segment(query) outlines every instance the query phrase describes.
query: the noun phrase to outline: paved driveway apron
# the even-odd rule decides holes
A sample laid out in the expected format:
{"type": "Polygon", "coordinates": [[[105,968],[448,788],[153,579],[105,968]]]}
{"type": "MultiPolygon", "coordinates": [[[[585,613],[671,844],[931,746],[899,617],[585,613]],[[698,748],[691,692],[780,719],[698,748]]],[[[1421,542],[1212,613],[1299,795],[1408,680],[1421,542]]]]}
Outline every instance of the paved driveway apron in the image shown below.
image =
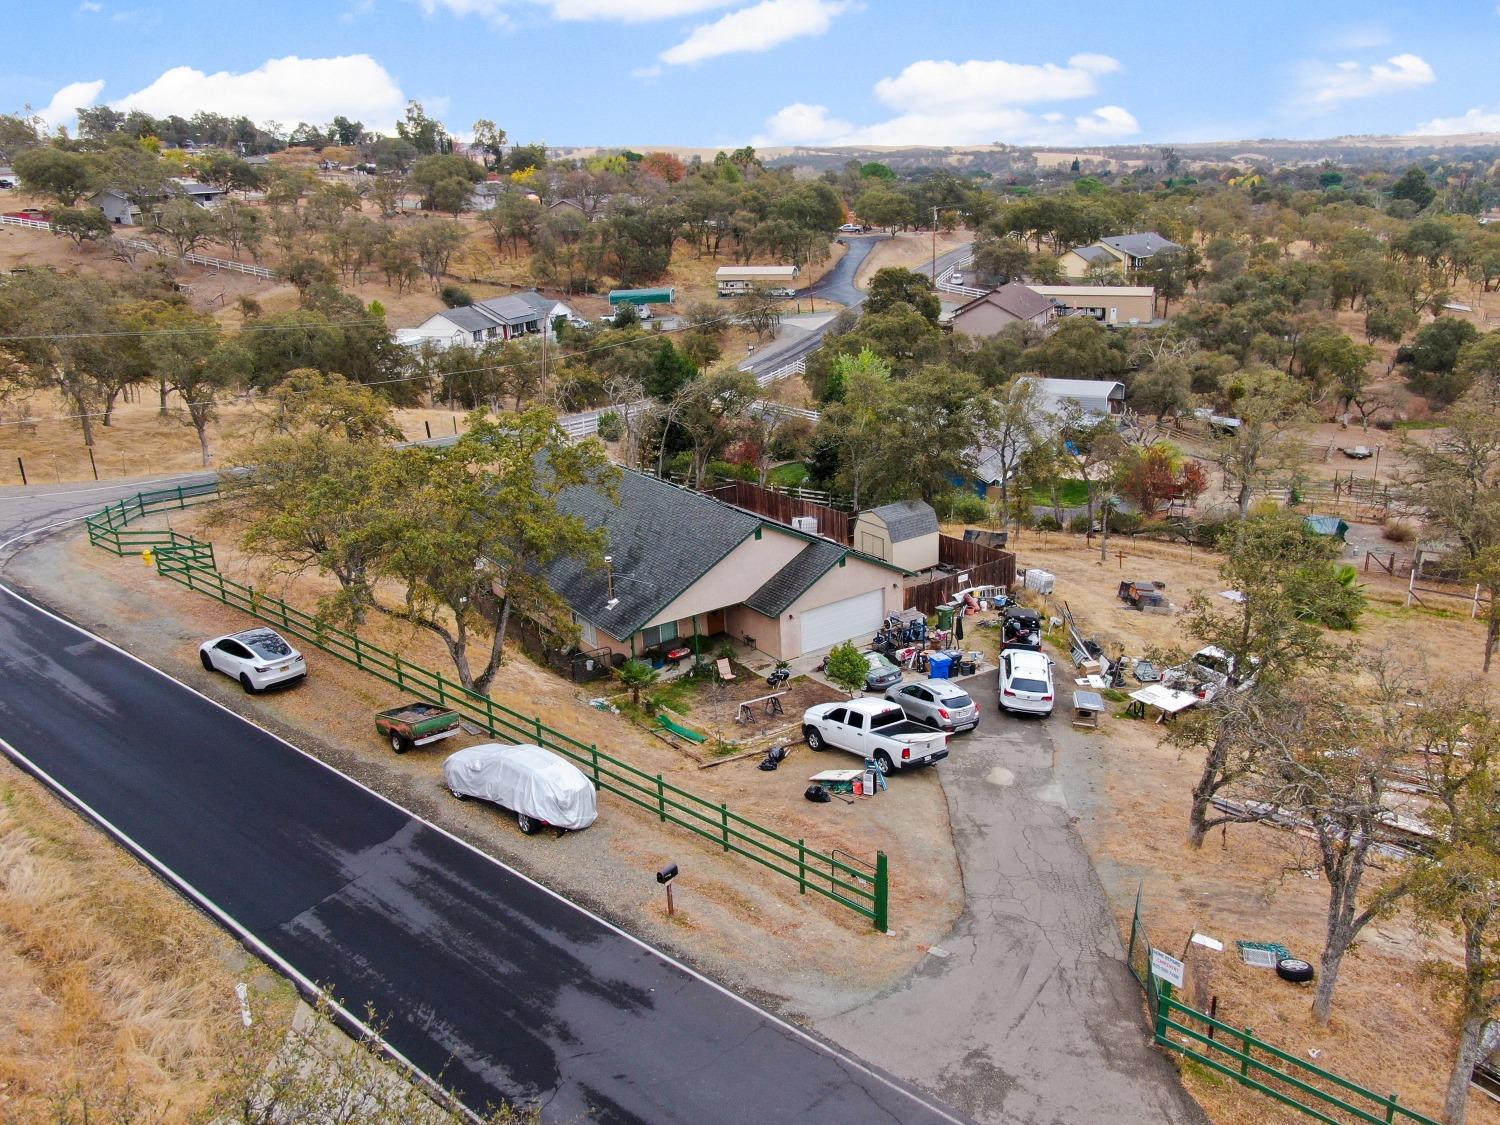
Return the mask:
{"type": "Polygon", "coordinates": [[[963,683],[983,709],[979,731],[953,739],[953,754],[939,766],[964,879],[967,908],[951,933],[913,976],[868,1004],[819,1023],[819,1030],[981,1120],[1011,1123],[1204,1122],[1204,1115],[1182,1089],[1170,1064],[1149,1046],[1138,989],[1127,968],[1105,893],[1073,824],[1054,763],[1049,724],[1065,721],[1061,710],[1047,722],[998,714],[996,678],[989,674],[963,683]]]}

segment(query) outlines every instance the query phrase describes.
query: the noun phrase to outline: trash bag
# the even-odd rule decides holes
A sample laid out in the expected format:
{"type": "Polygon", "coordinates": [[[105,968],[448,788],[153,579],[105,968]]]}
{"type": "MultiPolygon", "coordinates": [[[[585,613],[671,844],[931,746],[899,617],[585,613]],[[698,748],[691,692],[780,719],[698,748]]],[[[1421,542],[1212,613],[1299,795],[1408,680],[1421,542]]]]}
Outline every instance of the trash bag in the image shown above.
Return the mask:
{"type": "Polygon", "coordinates": [[[816,803],[830,803],[831,797],[822,785],[815,784],[807,788],[804,794],[805,798],[810,801],[816,803]]]}
{"type": "Polygon", "coordinates": [[[769,749],[764,760],[759,764],[758,768],[763,771],[774,771],[788,755],[788,748],[784,745],[778,745],[769,749]]]}

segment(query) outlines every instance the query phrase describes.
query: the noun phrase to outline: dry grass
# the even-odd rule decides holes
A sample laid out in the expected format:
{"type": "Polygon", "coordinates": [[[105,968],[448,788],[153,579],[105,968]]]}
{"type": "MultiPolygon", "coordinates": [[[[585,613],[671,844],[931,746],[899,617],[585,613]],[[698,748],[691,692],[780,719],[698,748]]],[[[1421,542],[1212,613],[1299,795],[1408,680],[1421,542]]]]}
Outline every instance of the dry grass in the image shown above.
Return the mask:
{"type": "MultiPolygon", "coordinates": [[[[1195,928],[1227,942],[1204,992],[1219,996],[1219,1018],[1379,1093],[1398,1092],[1404,1104],[1434,1115],[1439,1110],[1453,1041],[1450,1009],[1435,992],[1424,961],[1457,958],[1457,949],[1445,934],[1420,934],[1402,916],[1372,925],[1343,966],[1331,1027],[1314,1024],[1308,991],[1238,962],[1234,940],[1278,941],[1315,963],[1322,946],[1327,890],[1324,880],[1303,873],[1314,864],[1296,836],[1270,827],[1239,827],[1194,852],[1184,843],[1188,789],[1197,776],[1197,762],[1159,743],[1160,726],[1115,717],[1104,720],[1099,736],[1066,735],[1091,773],[1097,797],[1080,824],[1125,932],[1137,887],[1142,885],[1150,937],[1176,954],[1195,928]]],[[[1120,577],[1164,580],[1172,602],[1180,607],[1192,590],[1218,591],[1217,556],[1168,545],[1116,543],[1127,554],[1122,566],[1113,549],[1106,565],[1078,536],[1027,533],[1016,545],[1021,566],[1039,566],[1058,575],[1053,609],[1066,600],[1086,632],[1135,656],[1148,650],[1189,647],[1178,617],[1143,614],[1125,608],[1114,597],[1120,577]]],[[[1464,617],[1401,607],[1399,583],[1368,577],[1372,602],[1351,642],[1357,654],[1379,651],[1451,654],[1441,672],[1455,665],[1478,671],[1483,628],[1464,617]]],[[[1249,1125],[1306,1120],[1199,1067],[1187,1066],[1184,1079],[1218,1122],[1249,1125]]],[[[1471,1122],[1500,1122],[1500,1109],[1479,1095],[1471,1098],[1471,1122]]]]}
{"type": "MultiPolygon", "coordinates": [[[[934,241],[931,232],[908,232],[898,232],[893,238],[880,240],[862,264],[856,277],[856,285],[865,286],[876,271],[889,267],[911,268],[929,263],[933,257],[934,241]]],[[[973,232],[959,230],[952,232],[938,232],[935,244],[938,257],[973,240],[973,232]]]]}
{"type": "Polygon", "coordinates": [[[128,1097],[164,1122],[189,1121],[213,1099],[241,1029],[234,984],[251,982],[254,1016],[282,1027],[291,1019],[291,992],[217,928],[7,762],[0,765],[0,1122],[49,1120],[51,1102],[76,1087],[86,1093],[97,1120],[109,1120],[128,1097]]]}

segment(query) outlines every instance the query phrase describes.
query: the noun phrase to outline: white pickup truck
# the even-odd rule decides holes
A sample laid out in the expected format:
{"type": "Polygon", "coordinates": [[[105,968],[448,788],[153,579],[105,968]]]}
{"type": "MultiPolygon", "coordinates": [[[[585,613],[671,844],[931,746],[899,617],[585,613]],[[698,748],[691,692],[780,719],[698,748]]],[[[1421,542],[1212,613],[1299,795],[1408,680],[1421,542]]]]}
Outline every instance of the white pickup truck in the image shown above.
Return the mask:
{"type": "Polygon", "coordinates": [[[826,747],[845,751],[874,760],[882,773],[888,775],[896,770],[930,764],[948,756],[947,734],[909,720],[897,704],[882,698],[861,698],[843,702],[821,704],[808,709],[803,715],[803,733],[810,750],[821,751],[826,747]]]}

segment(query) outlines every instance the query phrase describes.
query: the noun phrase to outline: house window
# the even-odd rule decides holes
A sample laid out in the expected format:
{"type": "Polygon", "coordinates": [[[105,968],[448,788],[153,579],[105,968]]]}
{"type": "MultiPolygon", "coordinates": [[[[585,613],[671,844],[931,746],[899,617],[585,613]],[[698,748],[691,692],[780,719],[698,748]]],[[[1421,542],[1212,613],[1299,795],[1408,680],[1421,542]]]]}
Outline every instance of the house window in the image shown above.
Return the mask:
{"type": "Polygon", "coordinates": [[[668,641],[675,640],[678,636],[677,621],[672,621],[642,630],[639,635],[643,646],[647,648],[652,648],[668,641]]]}

